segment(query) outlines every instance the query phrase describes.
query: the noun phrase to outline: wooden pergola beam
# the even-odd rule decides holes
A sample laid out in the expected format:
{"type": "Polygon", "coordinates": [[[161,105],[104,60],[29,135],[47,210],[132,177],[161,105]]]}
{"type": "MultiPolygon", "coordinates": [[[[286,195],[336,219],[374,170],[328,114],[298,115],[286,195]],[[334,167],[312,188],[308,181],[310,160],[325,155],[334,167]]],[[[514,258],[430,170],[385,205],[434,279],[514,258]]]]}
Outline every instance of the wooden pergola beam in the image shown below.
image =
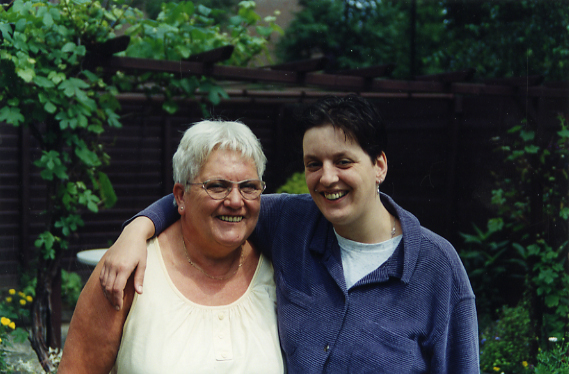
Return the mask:
{"type": "Polygon", "coordinates": [[[514,87],[520,87],[537,86],[541,84],[544,80],[544,76],[540,75],[536,75],[532,76],[512,78],[495,78],[485,79],[482,81],[486,84],[507,86],[514,87]]]}
{"type": "Polygon", "coordinates": [[[544,82],[544,86],[546,87],[562,89],[568,89],[569,87],[569,81],[563,81],[551,82],[547,81],[549,82],[544,82]]]}
{"type": "Polygon", "coordinates": [[[433,81],[445,83],[450,83],[470,81],[474,76],[476,70],[473,68],[463,70],[459,71],[428,75],[417,76],[413,78],[418,81],[433,81]]]}
{"type": "Polygon", "coordinates": [[[272,70],[285,71],[296,72],[301,73],[305,73],[323,70],[329,60],[325,57],[321,57],[319,58],[302,60],[298,61],[285,63],[274,65],[264,67],[272,70]]]}
{"type": "Polygon", "coordinates": [[[88,52],[94,54],[101,56],[110,56],[116,53],[126,50],[130,41],[130,36],[125,35],[110,39],[102,43],[98,43],[90,44],[85,46],[88,52]]]}
{"type": "Polygon", "coordinates": [[[390,64],[386,64],[369,67],[364,68],[352,69],[348,70],[336,71],[335,74],[342,75],[357,76],[365,78],[375,78],[389,76],[393,71],[396,65],[391,63],[390,64]]]}
{"type": "MultiPolygon", "coordinates": [[[[515,84],[501,85],[494,85],[479,83],[444,83],[440,81],[412,81],[381,79],[372,79],[356,76],[314,73],[302,73],[284,70],[256,69],[208,64],[208,63],[185,61],[173,61],[119,57],[114,56],[101,58],[95,55],[89,59],[87,63],[102,67],[108,71],[146,71],[169,72],[184,75],[203,75],[212,77],[219,80],[280,83],[294,85],[299,84],[332,90],[357,92],[440,93],[449,93],[483,95],[516,95],[521,93],[515,84]]],[[[528,90],[523,93],[538,96],[569,96],[569,90],[539,86],[528,90]]]]}
{"type": "Polygon", "coordinates": [[[234,50],[234,45],[228,45],[222,47],[216,48],[209,51],[204,52],[197,54],[189,56],[187,61],[191,62],[214,63],[223,61],[228,60],[231,56],[234,50]]]}

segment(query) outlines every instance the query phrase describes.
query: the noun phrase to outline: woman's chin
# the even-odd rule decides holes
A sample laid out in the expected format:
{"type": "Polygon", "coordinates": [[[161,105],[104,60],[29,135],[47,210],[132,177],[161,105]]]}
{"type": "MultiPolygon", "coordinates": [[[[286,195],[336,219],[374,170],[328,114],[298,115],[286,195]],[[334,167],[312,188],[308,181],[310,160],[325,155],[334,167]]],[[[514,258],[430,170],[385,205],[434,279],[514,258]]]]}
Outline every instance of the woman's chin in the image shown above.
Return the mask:
{"type": "Polygon", "coordinates": [[[216,241],[219,245],[227,248],[234,249],[238,247],[245,241],[248,236],[245,232],[240,232],[235,234],[218,236],[216,239],[216,241]]]}
{"type": "Polygon", "coordinates": [[[322,210],[321,208],[321,211],[326,219],[334,226],[340,226],[345,225],[348,220],[349,216],[340,210],[336,209],[328,209],[322,210]]]}

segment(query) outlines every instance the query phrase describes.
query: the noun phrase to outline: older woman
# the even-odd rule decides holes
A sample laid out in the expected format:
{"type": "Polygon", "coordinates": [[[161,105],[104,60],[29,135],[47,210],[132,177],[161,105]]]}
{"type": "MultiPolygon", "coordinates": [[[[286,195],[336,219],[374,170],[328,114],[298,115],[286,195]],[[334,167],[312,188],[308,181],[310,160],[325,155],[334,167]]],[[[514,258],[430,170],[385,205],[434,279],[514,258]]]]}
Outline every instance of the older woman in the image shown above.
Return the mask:
{"type": "MultiPolygon", "coordinates": [[[[303,156],[306,180],[311,195],[264,195],[259,221],[251,240],[272,257],[277,289],[279,334],[289,373],[479,373],[477,322],[474,296],[466,272],[454,248],[444,239],[421,226],[416,218],[378,190],[387,175],[387,159],[384,152],[386,136],[383,122],[373,105],[359,97],[351,95],[344,97],[326,97],[310,107],[303,119],[303,156]]],[[[154,226],[146,217],[139,217],[122,233],[135,243],[130,247],[117,243],[102,275],[102,286],[120,296],[127,276],[140,261],[135,283],[141,287],[145,256],[142,240],[154,233],[154,226]]],[[[159,233],[177,215],[171,208],[171,197],[166,197],[142,213],[153,220],[159,233]]]]}
{"type": "Polygon", "coordinates": [[[70,325],[59,373],[117,373],[217,373],[230,372],[253,373],[282,373],[284,369],[277,333],[275,304],[276,300],[272,266],[247,240],[257,223],[260,207],[260,196],[265,187],[262,177],[266,160],[259,143],[249,128],[240,123],[203,121],[187,129],[173,159],[175,185],[173,191],[179,219],[147,244],[146,291],[141,295],[128,293],[122,309],[118,312],[104,301],[103,290],[97,285],[103,261],[96,267],[81,295],[70,325]]]}

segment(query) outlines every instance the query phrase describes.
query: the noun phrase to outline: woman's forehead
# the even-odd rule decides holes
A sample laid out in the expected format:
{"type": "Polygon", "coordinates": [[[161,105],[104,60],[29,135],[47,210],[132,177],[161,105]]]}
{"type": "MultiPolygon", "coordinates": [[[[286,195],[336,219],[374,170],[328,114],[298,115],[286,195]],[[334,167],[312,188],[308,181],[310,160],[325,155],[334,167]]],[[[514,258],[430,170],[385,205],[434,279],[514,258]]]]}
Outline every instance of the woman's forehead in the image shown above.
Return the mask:
{"type": "Polygon", "coordinates": [[[200,169],[199,174],[203,175],[205,173],[211,176],[216,176],[221,177],[224,175],[247,175],[247,178],[257,178],[257,168],[253,158],[243,155],[241,151],[228,149],[217,149],[211,152],[200,169]]]}
{"type": "Polygon", "coordinates": [[[354,146],[361,147],[352,133],[346,132],[343,128],[329,124],[324,125],[308,129],[304,134],[303,139],[303,147],[310,146],[315,139],[324,143],[333,142],[337,143],[344,144],[351,147],[354,146]]]}

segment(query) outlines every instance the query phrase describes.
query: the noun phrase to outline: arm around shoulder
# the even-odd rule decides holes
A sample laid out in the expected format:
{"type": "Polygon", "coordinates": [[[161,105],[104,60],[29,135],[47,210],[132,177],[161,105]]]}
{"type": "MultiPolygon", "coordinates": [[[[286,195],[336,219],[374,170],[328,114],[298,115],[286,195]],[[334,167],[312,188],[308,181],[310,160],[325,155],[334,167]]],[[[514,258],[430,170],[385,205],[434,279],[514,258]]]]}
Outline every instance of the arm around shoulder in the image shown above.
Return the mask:
{"type": "Polygon", "coordinates": [[[144,274],[146,267],[146,240],[160,233],[178,219],[179,217],[172,193],[155,202],[125,223],[120,236],[108,251],[100,276],[101,287],[105,290],[109,302],[119,310],[122,306],[123,291],[127,280],[134,270],[134,285],[137,292],[142,293],[144,274]]]}
{"type": "Polygon", "coordinates": [[[122,307],[123,291],[132,272],[136,269],[134,280],[134,284],[138,293],[142,293],[142,289],[145,267],[146,269],[146,241],[154,235],[154,224],[146,217],[141,216],[132,221],[129,225],[126,226],[117,240],[109,249],[101,261],[103,265],[100,272],[99,278],[101,286],[104,290],[109,302],[119,311],[122,307]]]}

